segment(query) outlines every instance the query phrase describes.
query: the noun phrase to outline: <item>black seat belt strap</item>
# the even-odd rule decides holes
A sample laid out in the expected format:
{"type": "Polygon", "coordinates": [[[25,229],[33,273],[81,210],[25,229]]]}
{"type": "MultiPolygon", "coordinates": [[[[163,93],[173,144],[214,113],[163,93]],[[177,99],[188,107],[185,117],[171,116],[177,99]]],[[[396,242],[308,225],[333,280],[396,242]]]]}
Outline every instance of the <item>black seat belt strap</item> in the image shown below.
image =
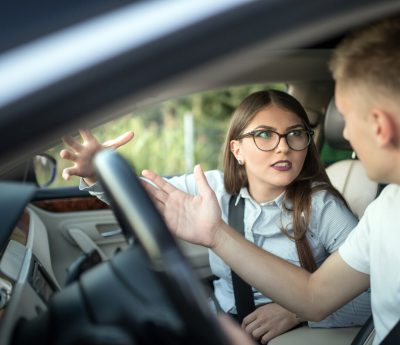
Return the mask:
{"type": "MultiPolygon", "coordinates": [[[[253,293],[251,286],[244,281],[232,270],[231,271],[232,281],[236,307],[239,322],[242,324],[243,318],[255,310],[255,307],[253,293]]],[[[238,196],[231,196],[229,203],[229,207],[228,220],[229,225],[244,236],[244,199],[240,198],[238,203],[236,206],[235,204],[238,196]]]]}
{"type": "Polygon", "coordinates": [[[378,183],[376,197],[377,198],[385,187],[388,185],[383,183],[378,183]]]}

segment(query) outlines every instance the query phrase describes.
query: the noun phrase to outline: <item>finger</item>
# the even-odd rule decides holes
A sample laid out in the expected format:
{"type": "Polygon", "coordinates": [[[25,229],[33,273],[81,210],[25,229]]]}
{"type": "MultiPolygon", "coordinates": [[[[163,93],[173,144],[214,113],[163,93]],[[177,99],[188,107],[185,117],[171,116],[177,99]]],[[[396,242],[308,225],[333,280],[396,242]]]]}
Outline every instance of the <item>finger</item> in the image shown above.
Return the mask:
{"type": "Polygon", "coordinates": [[[75,162],[77,159],[77,155],[69,150],[63,149],[62,151],[61,149],[59,156],[63,159],[69,160],[75,162]]]}
{"type": "Polygon", "coordinates": [[[146,170],[142,170],[142,175],[153,183],[160,189],[169,194],[177,190],[177,189],[160,176],[153,172],[154,171],[146,170]]]}
{"type": "Polygon", "coordinates": [[[82,150],[82,145],[75,140],[72,136],[66,135],[68,136],[64,136],[62,139],[65,144],[71,148],[76,152],[78,152],[82,150]]]}
{"type": "Polygon", "coordinates": [[[85,129],[79,129],[79,132],[84,141],[88,142],[95,141],[97,142],[97,140],[89,130],[85,129]]]}
{"type": "Polygon", "coordinates": [[[164,205],[168,197],[168,194],[164,192],[164,191],[157,188],[152,185],[144,180],[141,180],[141,182],[143,186],[153,201],[162,202],[164,205]]]}
{"type": "Polygon", "coordinates": [[[254,339],[258,339],[257,340],[264,336],[268,333],[270,332],[269,327],[268,327],[265,325],[258,325],[260,326],[255,329],[254,329],[252,333],[251,333],[254,339]]]}
{"type": "Polygon", "coordinates": [[[260,340],[261,344],[266,344],[271,340],[274,338],[275,338],[276,334],[274,332],[270,331],[267,332],[262,336],[260,340]]]}
{"type": "Polygon", "coordinates": [[[257,315],[255,311],[251,313],[244,318],[242,322],[242,328],[244,328],[249,324],[256,320],[257,319],[257,315]]]}
{"type": "Polygon", "coordinates": [[[256,320],[252,322],[247,325],[244,329],[246,333],[253,335],[254,331],[260,327],[260,325],[258,321],[256,320]]]}
{"type": "Polygon", "coordinates": [[[226,315],[222,314],[221,313],[218,317],[220,323],[232,345],[255,345],[251,338],[248,337],[237,325],[237,324],[226,315]]]}
{"type": "Polygon", "coordinates": [[[134,133],[131,131],[129,131],[121,135],[114,139],[110,140],[107,141],[102,144],[104,146],[102,147],[113,148],[115,149],[125,144],[131,140],[134,136],[134,133]]]}
{"type": "Polygon", "coordinates": [[[68,174],[68,170],[67,172],[65,168],[62,172],[62,177],[65,181],[69,181],[70,177],[69,172],[68,174]]]}
{"type": "Polygon", "coordinates": [[[69,180],[71,176],[73,176],[77,174],[77,169],[74,167],[71,167],[63,169],[62,174],[62,178],[67,181],[69,180]]]}
{"type": "Polygon", "coordinates": [[[150,198],[153,202],[154,203],[158,202],[157,201],[156,197],[153,194],[153,192],[151,188],[154,188],[151,186],[149,186],[147,182],[142,180],[140,180],[140,182],[143,187],[146,191],[150,198]]]}
{"type": "Polygon", "coordinates": [[[198,190],[200,195],[206,195],[213,192],[209,185],[204,173],[200,165],[196,165],[194,168],[194,176],[198,190]]]}
{"type": "MultiPolygon", "coordinates": [[[[165,208],[165,204],[157,200],[153,200],[153,202],[158,211],[164,219],[165,208]]],[[[164,220],[165,222],[165,219],[164,220]]]]}

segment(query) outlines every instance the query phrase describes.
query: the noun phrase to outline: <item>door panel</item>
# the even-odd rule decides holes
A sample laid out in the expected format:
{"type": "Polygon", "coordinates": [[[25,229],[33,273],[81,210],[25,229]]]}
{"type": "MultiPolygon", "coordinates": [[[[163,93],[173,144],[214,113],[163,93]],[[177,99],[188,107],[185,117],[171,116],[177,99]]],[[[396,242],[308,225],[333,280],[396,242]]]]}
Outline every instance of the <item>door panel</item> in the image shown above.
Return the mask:
{"type": "MultiPolygon", "coordinates": [[[[64,285],[67,275],[67,268],[84,252],[97,248],[103,258],[111,258],[115,252],[128,246],[111,209],[101,201],[85,192],[79,191],[77,187],[69,187],[56,189],[43,189],[36,197],[32,204],[32,209],[42,220],[48,231],[51,257],[54,273],[60,285],[64,285]]],[[[188,257],[201,279],[211,276],[208,260],[208,251],[203,247],[179,241],[179,245],[188,257]]]]}
{"type": "Polygon", "coordinates": [[[111,210],[98,210],[61,212],[53,212],[41,209],[36,206],[32,206],[33,210],[40,216],[48,231],[49,243],[53,269],[59,284],[63,285],[66,279],[67,273],[67,269],[79,256],[83,254],[83,250],[70,234],[71,231],[76,230],[83,232],[93,243],[93,248],[99,247],[106,257],[111,257],[115,251],[126,246],[125,238],[121,235],[105,239],[97,232],[96,227],[99,224],[112,224],[117,227],[118,226],[111,210]]]}

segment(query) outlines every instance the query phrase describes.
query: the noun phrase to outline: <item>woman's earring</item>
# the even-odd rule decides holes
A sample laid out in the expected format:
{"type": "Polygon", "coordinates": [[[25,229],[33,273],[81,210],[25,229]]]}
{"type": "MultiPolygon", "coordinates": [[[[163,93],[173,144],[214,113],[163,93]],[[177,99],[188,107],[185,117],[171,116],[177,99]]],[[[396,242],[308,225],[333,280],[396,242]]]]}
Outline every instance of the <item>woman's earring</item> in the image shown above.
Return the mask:
{"type": "Polygon", "coordinates": [[[237,161],[239,165],[243,165],[243,164],[242,160],[238,159],[237,160],[237,161]]]}

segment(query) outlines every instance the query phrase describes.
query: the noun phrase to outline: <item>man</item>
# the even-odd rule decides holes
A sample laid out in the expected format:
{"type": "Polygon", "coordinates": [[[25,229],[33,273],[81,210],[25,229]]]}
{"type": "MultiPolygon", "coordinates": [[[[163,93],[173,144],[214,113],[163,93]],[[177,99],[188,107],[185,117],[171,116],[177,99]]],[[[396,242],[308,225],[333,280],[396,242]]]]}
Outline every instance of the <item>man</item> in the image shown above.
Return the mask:
{"type": "Polygon", "coordinates": [[[397,323],[400,317],[400,229],[397,229],[400,219],[398,215],[400,208],[400,19],[392,18],[363,29],[346,38],[335,51],[330,67],[336,82],[336,103],[345,120],[344,137],[349,140],[371,179],[390,184],[368,208],[357,226],[339,250],[331,255],[317,271],[312,274],[254,246],[221,220],[220,209],[200,167],[194,167],[199,194],[191,196],[181,192],[150,171],[144,171],[143,175],[159,186],[158,190],[146,185],[171,229],[180,237],[189,241],[209,247],[246,281],[263,293],[306,320],[321,320],[371,286],[372,309],[376,333],[374,344],[379,344],[397,323]]]}

